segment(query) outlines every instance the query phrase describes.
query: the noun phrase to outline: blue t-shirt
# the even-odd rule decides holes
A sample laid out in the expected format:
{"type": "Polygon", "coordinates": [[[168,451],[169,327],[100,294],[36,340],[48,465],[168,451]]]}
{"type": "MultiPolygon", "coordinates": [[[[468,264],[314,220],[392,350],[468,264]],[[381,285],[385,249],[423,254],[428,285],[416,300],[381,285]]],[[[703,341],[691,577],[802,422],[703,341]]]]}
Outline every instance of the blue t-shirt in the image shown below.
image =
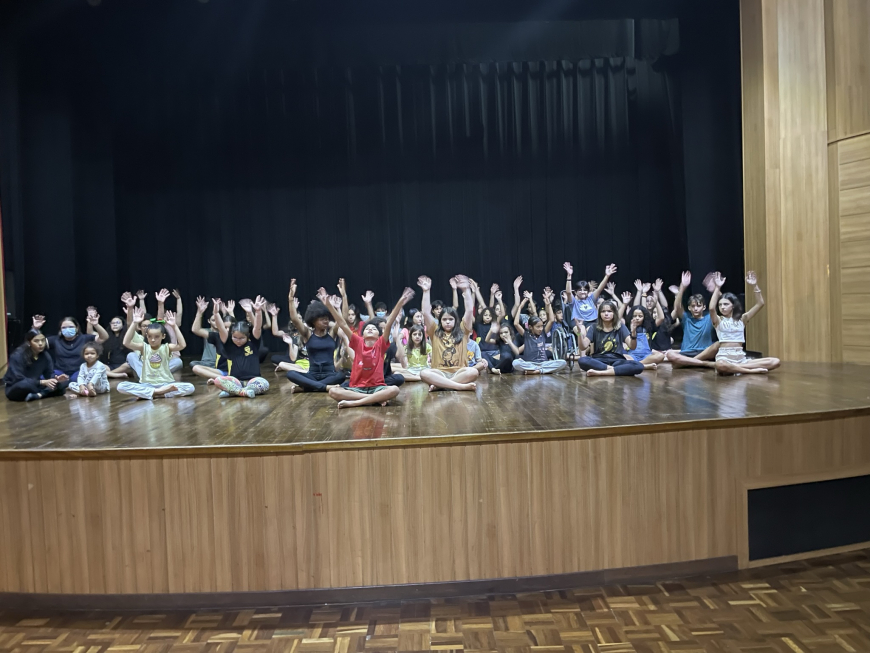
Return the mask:
{"type": "Polygon", "coordinates": [[[711,319],[709,313],[704,314],[703,318],[695,318],[685,312],[683,326],[684,335],[681,347],[681,352],[692,352],[699,353],[709,347],[713,344],[713,335],[714,331],[711,319]]]}
{"type": "Polygon", "coordinates": [[[570,305],[571,309],[571,314],[572,320],[578,320],[582,322],[588,322],[597,320],[598,316],[598,311],[596,302],[594,297],[590,294],[587,298],[582,301],[574,298],[570,305]]]}

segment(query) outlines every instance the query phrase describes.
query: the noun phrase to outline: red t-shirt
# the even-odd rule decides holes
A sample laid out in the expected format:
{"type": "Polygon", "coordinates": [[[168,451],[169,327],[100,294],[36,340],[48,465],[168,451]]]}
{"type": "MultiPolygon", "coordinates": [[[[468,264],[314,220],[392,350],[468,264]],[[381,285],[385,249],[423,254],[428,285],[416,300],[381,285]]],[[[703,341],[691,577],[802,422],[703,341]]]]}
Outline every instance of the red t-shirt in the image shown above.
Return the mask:
{"type": "Polygon", "coordinates": [[[381,336],[371,348],[366,347],[363,338],[354,333],[350,340],[350,348],[355,352],[355,356],[349,384],[352,387],[377,387],[385,385],[384,372],[384,361],[386,352],[391,344],[381,336]]]}

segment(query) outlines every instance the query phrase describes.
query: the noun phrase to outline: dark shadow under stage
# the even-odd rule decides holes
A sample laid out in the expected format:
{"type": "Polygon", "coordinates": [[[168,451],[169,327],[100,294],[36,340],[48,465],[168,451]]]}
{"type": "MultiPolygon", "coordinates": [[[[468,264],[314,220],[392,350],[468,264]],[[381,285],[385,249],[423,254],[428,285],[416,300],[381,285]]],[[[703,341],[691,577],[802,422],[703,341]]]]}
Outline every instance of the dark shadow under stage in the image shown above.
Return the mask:
{"type": "Polygon", "coordinates": [[[66,456],[145,455],[256,453],[517,440],[569,437],[596,437],[641,432],[743,426],[836,417],[838,412],[870,411],[870,366],[790,363],[774,374],[720,377],[710,371],[672,370],[669,365],[635,378],[587,378],[579,372],[540,377],[482,375],[476,392],[429,392],[423,383],[407,383],[391,406],[340,410],[326,394],[292,393],[283,377],[269,376],[273,386],[268,394],[254,399],[222,399],[200,379],[184,374],[198,386],[195,396],[176,400],[140,401],[113,392],[97,398],[53,399],[24,405],[3,401],[0,410],[0,458],[52,455],[66,456]]]}

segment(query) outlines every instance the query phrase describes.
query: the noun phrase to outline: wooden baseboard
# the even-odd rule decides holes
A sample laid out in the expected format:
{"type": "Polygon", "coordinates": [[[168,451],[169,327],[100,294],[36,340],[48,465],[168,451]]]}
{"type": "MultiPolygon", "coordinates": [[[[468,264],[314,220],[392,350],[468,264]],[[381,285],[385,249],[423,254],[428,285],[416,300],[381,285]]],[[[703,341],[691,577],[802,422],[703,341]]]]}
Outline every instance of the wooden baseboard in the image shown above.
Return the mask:
{"type": "Polygon", "coordinates": [[[870,548],[870,542],[859,543],[826,549],[769,558],[751,561],[747,563],[747,568],[756,568],[822,557],[832,555],[842,554],[870,548]]]}
{"type": "Polygon", "coordinates": [[[684,562],[542,576],[435,583],[286,591],[167,594],[52,594],[0,593],[0,610],[121,611],[164,610],[241,609],[311,605],[361,603],[404,600],[415,600],[524,593],[625,584],[645,584],[674,579],[734,572],[738,567],[736,555],[684,562]]]}

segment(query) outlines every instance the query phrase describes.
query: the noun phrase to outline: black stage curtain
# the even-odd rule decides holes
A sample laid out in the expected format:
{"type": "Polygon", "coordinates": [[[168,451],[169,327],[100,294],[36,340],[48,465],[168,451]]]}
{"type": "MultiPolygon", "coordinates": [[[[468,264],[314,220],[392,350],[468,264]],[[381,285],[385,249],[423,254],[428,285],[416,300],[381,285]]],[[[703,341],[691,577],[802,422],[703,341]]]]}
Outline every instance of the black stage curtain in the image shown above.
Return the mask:
{"type": "MultiPolygon", "coordinates": [[[[245,25],[237,14],[210,16],[216,33],[185,41],[178,36],[191,14],[165,28],[167,43],[91,11],[72,29],[34,33],[16,49],[15,82],[0,90],[0,135],[17,125],[16,149],[0,150],[3,212],[15,225],[3,231],[16,291],[15,310],[27,315],[40,311],[55,320],[95,303],[108,319],[124,290],[181,287],[192,316],[194,295],[235,297],[263,294],[285,307],[287,280],[297,277],[304,297],[346,276],[354,299],[369,287],[388,304],[421,273],[435,278],[435,297],[448,298],[447,278],[459,271],[473,276],[485,288],[498,281],[509,301],[513,276],[523,274],[527,289],[564,286],[563,260],[575,262],[577,278],[601,278],[605,264],[617,262],[619,289],[633,288],[631,279],[662,277],[670,284],[692,263],[688,242],[705,237],[687,224],[682,59],[676,20],[567,21],[554,27],[540,23],[440,25],[414,28],[382,25],[370,30],[320,26],[302,45],[285,46],[268,19],[245,25]],[[530,56],[508,61],[486,60],[485,52],[530,56]],[[502,34],[507,45],[482,48],[502,34]],[[226,30],[236,24],[246,40],[226,30]]],[[[727,259],[732,269],[743,266],[739,249],[727,259]]]]}

